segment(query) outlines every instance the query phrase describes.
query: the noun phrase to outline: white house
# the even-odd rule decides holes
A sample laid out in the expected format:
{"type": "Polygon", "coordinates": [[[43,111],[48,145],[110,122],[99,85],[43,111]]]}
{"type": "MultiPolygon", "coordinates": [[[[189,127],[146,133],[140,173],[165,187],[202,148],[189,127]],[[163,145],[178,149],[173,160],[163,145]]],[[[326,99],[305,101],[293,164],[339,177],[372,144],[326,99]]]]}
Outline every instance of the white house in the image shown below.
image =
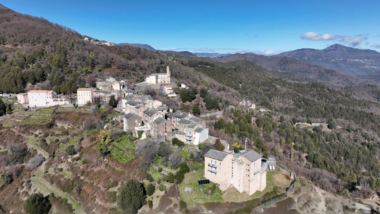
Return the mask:
{"type": "Polygon", "coordinates": [[[192,142],[194,145],[198,145],[198,144],[202,143],[208,139],[209,129],[207,128],[202,128],[198,127],[200,128],[196,128],[193,133],[193,137],[192,142]]]}
{"type": "Polygon", "coordinates": [[[88,103],[92,103],[94,95],[95,88],[79,88],[77,91],[77,103],[80,107],[81,106],[88,104],[88,103]]]}
{"type": "Polygon", "coordinates": [[[23,104],[29,103],[28,94],[26,93],[20,93],[22,94],[17,94],[17,99],[18,103],[23,104]]]}
{"type": "Polygon", "coordinates": [[[29,106],[32,107],[49,107],[57,105],[60,105],[69,104],[69,101],[64,98],[57,96],[57,95],[54,91],[50,90],[29,90],[28,93],[29,106]]]}

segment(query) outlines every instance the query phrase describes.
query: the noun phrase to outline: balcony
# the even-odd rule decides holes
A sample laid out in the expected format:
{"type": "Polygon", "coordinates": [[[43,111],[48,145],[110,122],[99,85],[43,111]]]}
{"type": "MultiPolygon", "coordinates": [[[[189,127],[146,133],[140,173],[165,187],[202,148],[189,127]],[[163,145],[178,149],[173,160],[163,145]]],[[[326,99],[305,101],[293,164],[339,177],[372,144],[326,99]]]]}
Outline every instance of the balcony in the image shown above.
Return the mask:
{"type": "Polygon", "coordinates": [[[210,167],[217,168],[217,164],[214,164],[208,163],[209,168],[210,167]]]}
{"type": "Polygon", "coordinates": [[[209,172],[217,174],[217,169],[208,168],[208,170],[209,172]]]}

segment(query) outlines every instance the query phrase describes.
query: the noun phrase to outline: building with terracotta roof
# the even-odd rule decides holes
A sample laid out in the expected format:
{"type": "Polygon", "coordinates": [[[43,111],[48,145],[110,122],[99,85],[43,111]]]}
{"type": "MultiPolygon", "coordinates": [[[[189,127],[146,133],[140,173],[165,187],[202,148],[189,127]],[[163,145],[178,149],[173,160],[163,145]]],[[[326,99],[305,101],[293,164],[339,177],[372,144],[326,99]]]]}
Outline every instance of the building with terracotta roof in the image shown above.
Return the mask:
{"type": "Polygon", "coordinates": [[[31,90],[27,92],[28,98],[29,106],[33,108],[34,107],[49,107],[58,105],[62,105],[69,104],[69,101],[65,98],[57,95],[55,91],[49,90],[31,90]]]}

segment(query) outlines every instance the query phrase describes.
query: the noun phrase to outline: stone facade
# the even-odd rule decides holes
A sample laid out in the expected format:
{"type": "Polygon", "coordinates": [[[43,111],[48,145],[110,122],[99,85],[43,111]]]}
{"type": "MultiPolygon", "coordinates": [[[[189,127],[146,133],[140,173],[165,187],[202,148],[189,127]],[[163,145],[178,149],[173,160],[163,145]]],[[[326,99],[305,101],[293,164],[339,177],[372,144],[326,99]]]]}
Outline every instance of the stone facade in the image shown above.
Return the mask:
{"type": "Polygon", "coordinates": [[[94,102],[93,101],[93,100],[95,89],[93,88],[79,88],[77,91],[77,104],[80,106],[86,105],[86,104],[94,102]]]}

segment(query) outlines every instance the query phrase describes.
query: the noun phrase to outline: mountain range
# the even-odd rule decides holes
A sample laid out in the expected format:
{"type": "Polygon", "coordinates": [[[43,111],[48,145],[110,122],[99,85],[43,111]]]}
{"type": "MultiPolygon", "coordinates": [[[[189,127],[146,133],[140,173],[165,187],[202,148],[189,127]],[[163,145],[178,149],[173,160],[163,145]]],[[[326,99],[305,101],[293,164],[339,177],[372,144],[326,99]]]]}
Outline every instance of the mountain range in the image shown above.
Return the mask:
{"type": "Polygon", "coordinates": [[[326,68],[342,72],[343,73],[358,77],[367,75],[376,72],[380,71],[380,53],[373,50],[352,48],[337,44],[335,44],[321,50],[311,49],[302,49],[291,51],[285,52],[277,55],[277,56],[288,57],[301,60],[309,63],[325,67],[326,68]]]}

